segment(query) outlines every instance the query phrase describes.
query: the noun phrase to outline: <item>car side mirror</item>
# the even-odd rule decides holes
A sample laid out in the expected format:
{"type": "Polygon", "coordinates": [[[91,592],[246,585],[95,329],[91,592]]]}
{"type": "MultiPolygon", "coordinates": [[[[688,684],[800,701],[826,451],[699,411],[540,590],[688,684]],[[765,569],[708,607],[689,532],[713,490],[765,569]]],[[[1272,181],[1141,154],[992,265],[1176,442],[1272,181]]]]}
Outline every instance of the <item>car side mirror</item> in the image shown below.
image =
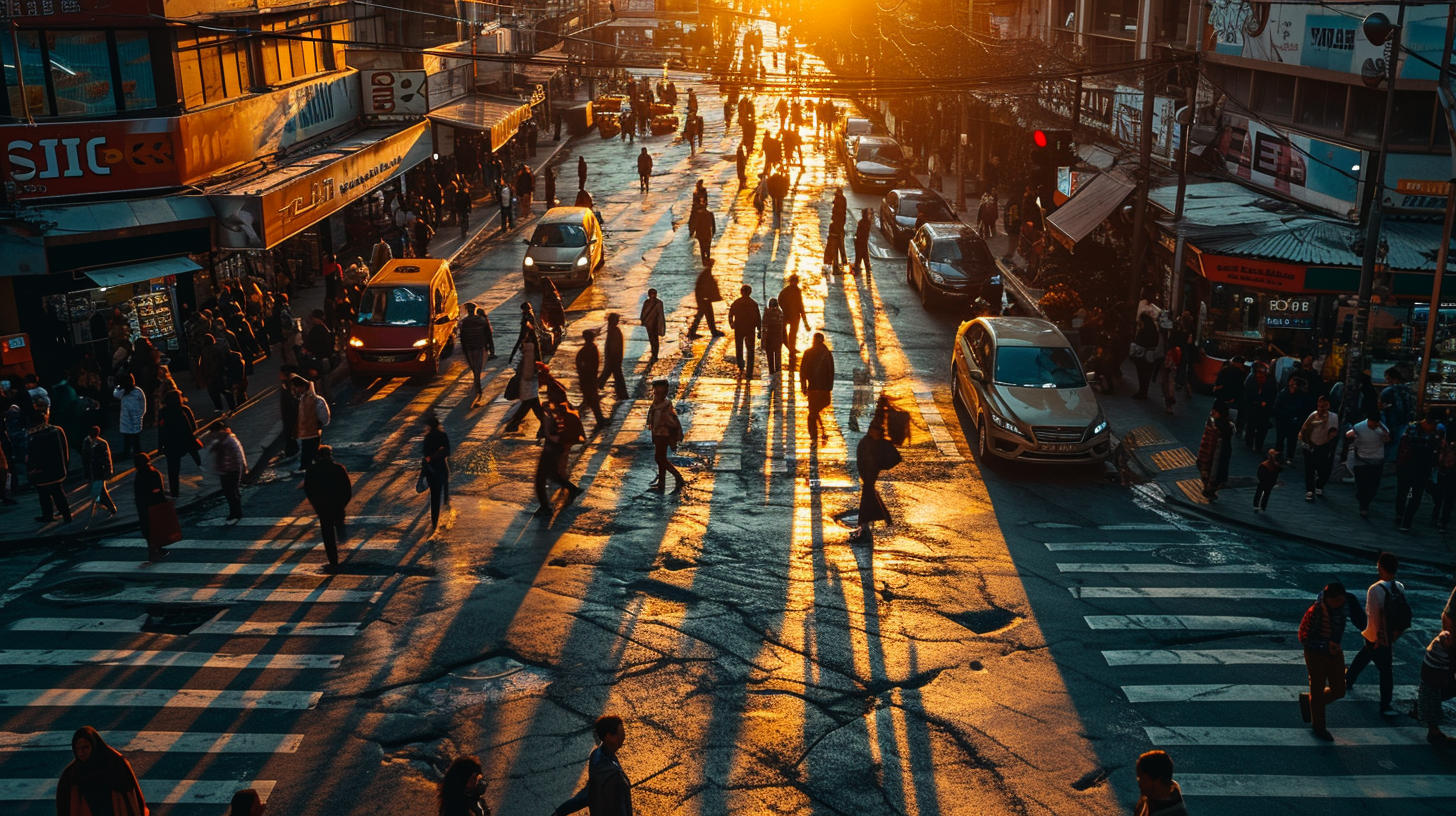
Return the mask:
{"type": "Polygon", "coordinates": [[[440,315],[434,321],[436,325],[444,325],[450,323],[451,319],[449,315],[440,315]]]}
{"type": "Polygon", "coordinates": [[[983,372],[976,369],[969,370],[969,376],[973,381],[984,383],[985,381],[985,376],[983,372]]]}

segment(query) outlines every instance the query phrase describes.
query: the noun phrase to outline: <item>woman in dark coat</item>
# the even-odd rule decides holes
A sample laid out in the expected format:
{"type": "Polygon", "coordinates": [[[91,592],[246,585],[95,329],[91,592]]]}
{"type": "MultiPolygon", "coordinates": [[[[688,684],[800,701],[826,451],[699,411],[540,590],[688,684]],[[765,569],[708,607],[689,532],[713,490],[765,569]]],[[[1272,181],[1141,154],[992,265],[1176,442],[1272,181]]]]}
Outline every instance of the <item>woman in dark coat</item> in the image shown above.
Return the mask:
{"type": "Polygon", "coordinates": [[[443,776],[438,792],[438,816],[488,816],[491,812],[483,800],[484,787],[483,768],[475,756],[464,756],[454,759],[443,776]]]}
{"type": "Polygon", "coordinates": [[[424,417],[428,430],[423,441],[422,476],[425,480],[430,494],[431,522],[432,532],[437,528],[442,501],[448,506],[449,500],[448,491],[450,443],[437,415],[432,412],[424,417]]]}
{"type": "Polygon", "coordinates": [[[337,537],[342,534],[345,523],[347,506],[352,498],[352,483],[346,468],[334,460],[332,446],[320,445],[312,462],[306,472],[303,487],[305,494],[318,517],[327,558],[331,567],[338,567],[337,537]]]}
{"type": "Polygon", "coordinates": [[[72,743],[75,759],[63,771],[57,786],[56,802],[57,816],[146,816],[147,807],[133,770],[123,755],[105,743],[96,729],[86,725],[75,732],[72,743]]]}
{"type": "Polygon", "coordinates": [[[158,415],[159,431],[159,447],[167,459],[169,492],[172,497],[179,497],[179,481],[182,458],[189,455],[200,468],[202,462],[198,451],[202,446],[196,435],[197,424],[193,413],[180,392],[172,391],[164,394],[163,405],[158,415]]]}
{"type": "Polygon", "coordinates": [[[856,452],[856,466],[861,479],[862,487],[858,517],[858,525],[850,537],[850,541],[862,541],[871,539],[871,529],[875,521],[892,522],[892,517],[877,490],[877,480],[881,473],[894,467],[901,462],[901,455],[891,437],[890,416],[895,411],[886,397],[881,395],[866,435],[859,442],[856,452]]]}
{"type": "Polygon", "coordinates": [[[1233,427],[1227,416],[1227,406],[1221,403],[1215,403],[1204,429],[1197,460],[1197,465],[1204,482],[1203,495],[1211,502],[1216,501],[1218,491],[1227,483],[1232,449],[1233,427]]]}
{"type": "Polygon", "coordinates": [[[148,556],[146,563],[157,561],[166,556],[166,551],[153,540],[149,513],[152,506],[167,502],[161,473],[150,462],[150,454],[140,453],[134,457],[135,473],[133,482],[135,505],[140,524],[142,536],[148,543],[148,556]]]}

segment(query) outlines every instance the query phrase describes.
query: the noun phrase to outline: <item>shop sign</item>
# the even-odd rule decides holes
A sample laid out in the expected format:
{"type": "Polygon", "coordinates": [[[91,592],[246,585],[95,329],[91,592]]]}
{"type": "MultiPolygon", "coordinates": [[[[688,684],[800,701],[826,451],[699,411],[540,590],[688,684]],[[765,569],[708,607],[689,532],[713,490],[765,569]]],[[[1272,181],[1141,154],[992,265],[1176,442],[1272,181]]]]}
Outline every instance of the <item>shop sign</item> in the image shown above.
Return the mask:
{"type": "Polygon", "coordinates": [[[1201,260],[1204,277],[1211,282],[1235,284],[1263,290],[1298,292],[1303,290],[1306,267],[1297,265],[1262,260],[1203,254],[1201,260]]]}
{"type": "Polygon", "coordinates": [[[414,164],[421,154],[430,150],[428,123],[422,122],[257,195],[214,196],[212,201],[218,214],[219,244],[224,247],[260,249],[272,247],[352,203],[414,164]]]}
{"type": "Polygon", "coordinates": [[[1357,181],[1346,172],[1349,167],[1362,164],[1362,152],[1299,134],[1284,134],[1244,117],[1226,116],[1214,146],[1225,161],[1225,169],[1245,181],[1339,216],[1348,216],[1355,205],[1357,194],[1357,181]]]}
{"type": "Polygon", "coordinates": [[[119,190],[141,190],[179,186],[181,181],[174,151],[174,119],[145,119],[144,120],[84,122],[57,124],[25,125],[0,129],[7,136],[4,169],[4,177],[15,184],[16,198],[32,198],[86,194],[119,190]]]}
{"type": "Polygon", "coordinates": [[[423,116],[428,110],[428,98],[426,94],[426,72],[422,70],[367,70],[361,72],[361,87],[364,94],[363,109],[365,115],[373,117],[408,116],[423,116]]]}
{"type": "Polygon", "coordinates": [[[1449,181],[1452,174],[1451,156],[1427,154],[1391,154],[1386,161],[1387,206],[1407,211],[1423,211],[1427,215],[1438,216],[1444,212],[1449,181]]]}
{"type": "Polygon", "coordinates": [[[1276,329],[1292,329],[1307,330],[1313,328],[1314,309],[1315,299],[1308,297],[1287,297],[1283,298],[1272,298],[1267,302],[1265,328],[1276,329]]]}
{"type": "MultiPolygon", "coordinates": [[[[1341,72],[1356,75],[1371,61],[1385,59],[1385,47],[1374,45],[1359,32],[1360,17],[1377,7],[1375,3],[1350,14],[1336,14],[1313,3],[1224,1],[1209,4],[1208,26],[1213,35],[1215,53],[1248,59],[1341,72]]],[[[1411,5],[1406,11],[1401,51],[1422,55],[1426,60],[1406,58],[1400,62],[1401,79],[1436,79],[1441,60],[1446,14],[1445,4],[1411,5]]],[[[1387,5],[1386,11],[1393,16],[1395,10],[1387,5]]]]}

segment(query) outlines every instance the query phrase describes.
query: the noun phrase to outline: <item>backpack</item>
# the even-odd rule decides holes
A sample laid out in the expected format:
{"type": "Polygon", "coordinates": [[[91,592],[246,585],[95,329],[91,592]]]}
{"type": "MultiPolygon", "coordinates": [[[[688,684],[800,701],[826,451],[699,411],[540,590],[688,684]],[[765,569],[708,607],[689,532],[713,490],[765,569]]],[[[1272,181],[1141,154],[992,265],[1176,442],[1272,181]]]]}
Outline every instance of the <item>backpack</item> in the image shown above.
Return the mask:
{"type": "Polygon", "coordinates": [[[1404,593],[1392,580],[1389,587],[1385,589],[1386,594],[1382,609],[1382,614],[1388,641],[1392,642],[1411,627],[1413,620],[1413,612],[1404,593]]]}

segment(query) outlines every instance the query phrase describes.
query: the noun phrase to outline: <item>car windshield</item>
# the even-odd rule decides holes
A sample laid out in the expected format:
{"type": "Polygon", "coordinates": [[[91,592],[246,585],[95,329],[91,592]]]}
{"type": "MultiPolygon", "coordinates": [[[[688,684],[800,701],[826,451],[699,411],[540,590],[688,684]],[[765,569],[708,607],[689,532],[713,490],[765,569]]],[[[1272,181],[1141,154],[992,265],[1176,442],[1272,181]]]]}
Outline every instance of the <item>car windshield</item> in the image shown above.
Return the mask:
{"type": "Polygon", "coordinates": [[[426,290],[420,288],[401,286],[387,287],[369,287],[362,297],[357,323],[363,325],[399,327],[423,327],[429,324],[429,304],[426,290]]]}
{"type": "Polygon", "coordinates": [[[932,222],[955,221],[954,216],[942,201],[932,198],[901,198],[897,215],[914,218],[918,216],[920,208],[924,206],[927,221],[932,222]]]}
{"type": "Polygon", "coordinates": [[[542,247],[584,247],[587,243],[586,231],[579,224],[557,223],[538,224],[531,241],[531,246],[542,247]]]}
{"type": "Polygon", "coordinates": [[[984,241],[973,236],[964,236],[959,238],[939,240],[934,243],[931,252],[931,262],[951,264],[967,270],[993,270],[995,263],[984,241]]]}
{"type": "Polygon", "coordinates": [[[1086,381],[1074,352],[1068,347],[998,347],[995,357],[995,382],[999,385],[1033,388],[1078,388],[1086,386],[1086,381]]]}
{"type": "Polygon", "coordinates": [[[898,165],[902,158],[899,146],[892,144],[866,144],[862,143],[858,149],[856,161],[871,161],[888,165],[898,165]]]}

